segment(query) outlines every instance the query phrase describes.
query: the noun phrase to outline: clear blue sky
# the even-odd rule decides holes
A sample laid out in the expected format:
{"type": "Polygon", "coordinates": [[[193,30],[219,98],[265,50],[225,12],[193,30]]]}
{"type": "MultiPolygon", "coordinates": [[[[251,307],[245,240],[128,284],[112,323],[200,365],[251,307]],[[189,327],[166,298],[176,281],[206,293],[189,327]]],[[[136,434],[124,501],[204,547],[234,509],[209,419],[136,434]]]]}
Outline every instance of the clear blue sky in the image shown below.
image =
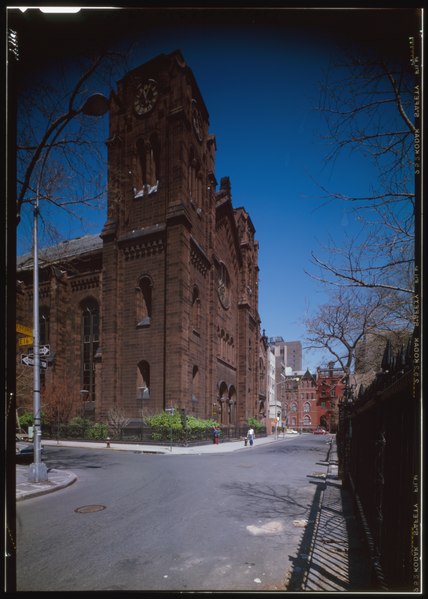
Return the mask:
{"type": "MultiPolygon", "coordinates": [[[[303,321],[307,312],[313,312],[326,298],[315,281],[304,272],[310,269],[310,254],[328,242],[330,236],[337,240],[356,231],[359,226],[348,207],[338,202],[326,204],[322,187],[348,195],[367,195],[373,176],[364,160],[356,155],[346,156],[332,165],[325,162],[329,147],[325,139],[326,131],[323,117],[316,109],[319,103],[321,81],[338,56],[337,40],[341,42],[355,29],[353,11],[336,11],[329,20],[319,13],[311,12],[310,18],[280,15],[277,21],[261,17],[233,19],[226,10],[223,18],[212,21],[189,15],[178,25],[175,19],[167,28],[162,21],[138,36],[129,20],[129,32],[122,22],[122,34],[135,42],[128,65],[132,68],[162,53],[167,53],[179,48],[195,75],[210,116],[210,130],[217,138],[216,178],[219,182],[224,175],[231,178],[233,206],[246,208],[253,222],[260,248],[259,309],[262,327],[268,336],[281,336],[286,340],[303,340],[305,333],[303,321]]],[[[64,222],[64,237],[100,231],[105,220],[102,215],[92,228],[77,230],[64,222]]],[[[309,367],[313,371],[329,355],[303,352],[303,368],[309,367]]],[[[18,250],[28,246],[29,228],[23,222],[18,233],[18,250]]],[[[385,15],[385,26],[376,38],[381,43],[380,34],[392,38],[387,24],[397,26],[397,15],[385,15]]],[[[368,46],[377,26],[374,24],[365,31],[368,46]]],[[[403,37],[407,39],[408,31],[404,28],[403,37]]],[[[99,23],[102,30],[104,20],[100,17],[99,23]]]]}

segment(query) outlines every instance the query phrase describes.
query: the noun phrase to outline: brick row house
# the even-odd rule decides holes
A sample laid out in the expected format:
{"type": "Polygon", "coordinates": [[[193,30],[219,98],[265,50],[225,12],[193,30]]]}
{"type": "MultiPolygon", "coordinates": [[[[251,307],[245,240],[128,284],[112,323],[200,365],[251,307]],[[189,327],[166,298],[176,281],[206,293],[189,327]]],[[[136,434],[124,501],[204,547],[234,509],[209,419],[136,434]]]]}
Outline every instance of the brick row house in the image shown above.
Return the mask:
{"type": "MultiPolygon", "coordinates": [[[[41,342],[51,345],[50,365],[41,371],[46,390],[62,383],[72,398],[74,413],[90,415],[97,420],[105,420],[112,408],[120,408],[130,419],[140,416],[142,405],[147,413],[156,413],[173,406],[200,418],[212,417],[226,426],[244,425],[249,417],[258,416],[265,391],[260,389],[260,320],[258,312],[258,245],[252,220],[244,208],[233,208],[230,178],[224,176],[218,185],[215,176],[216,139],[209,131],[209,115],[195,79],[179,50],[159,56],[128,73],[118,84],[110,100],[110,127],[108,141],[108,195],[106,223],[99,235],[89,235],[40,251],[40,304],[41,342]]],[[[32,325],[32,256],[18,258],[17,318],[24,324],[32,325]]]]}
{"type": "Polygon", "coordinates": [[[346,381],[345,371],[340,367],[335,367],[332,361],[326,368],[317,367],[316,381],[317,379],[317,404],[319,424],[331,432],[336,432],[338,424],[338,414],[339,402],[344,396],[346,381]]]}
{"type": "Polygon", "coordinates": [[[282,418],[285,424],[291,428],[301,431],[310,431],[320,426],[331,432],[336,432],[338,421],[338,411],[339,401],[343,398],[345,387],[345,373],[342,368],[335,368],[331,362],[326,368],[317,367],[316,374],[311,374],[309,370],[301,371],[287,372],[284,382],[285,399],[282,410],[282,418]]]}

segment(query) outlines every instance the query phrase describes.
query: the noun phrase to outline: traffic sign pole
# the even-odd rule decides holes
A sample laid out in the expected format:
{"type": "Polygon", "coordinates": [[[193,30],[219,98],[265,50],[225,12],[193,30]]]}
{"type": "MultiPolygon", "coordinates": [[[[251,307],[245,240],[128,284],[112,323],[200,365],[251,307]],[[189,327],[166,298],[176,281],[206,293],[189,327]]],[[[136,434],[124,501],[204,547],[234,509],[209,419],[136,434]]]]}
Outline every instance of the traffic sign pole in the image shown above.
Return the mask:
{"type": "Polygon", "coordinates": [[[39,207],[37,194],[37,198],[35,202],[33,218],[33,329],[34,343],[33,398],[34,441],[34,462],[29,466],[28,478],[30,482],[42,482],[48,480],[47,469],[47,465],[41,462],[41,409],[40,386],[40,343],[39,320],[39,275],[38,252],[38,215],[39,207]]]}
{"type": "MultiPolygon", "coordinates": [[[[33,368],[35,364],[33,355],[23,354],[21,354],[21,364],[24,364],[28,366],[33,366],[33,368]]],[[[39,364],[41,368],[46,368],[48,367],[48,363],[44,360],[40,360],[39,364]]]]}

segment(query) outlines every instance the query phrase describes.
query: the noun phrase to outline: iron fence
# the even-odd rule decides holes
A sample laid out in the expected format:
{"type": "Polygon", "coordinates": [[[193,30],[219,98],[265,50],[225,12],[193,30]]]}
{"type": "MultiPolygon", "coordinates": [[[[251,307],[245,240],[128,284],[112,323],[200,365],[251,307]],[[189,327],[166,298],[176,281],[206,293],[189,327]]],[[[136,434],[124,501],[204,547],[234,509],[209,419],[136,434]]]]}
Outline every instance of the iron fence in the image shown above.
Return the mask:
{"type": "MultiPolygon", "coordinates": [[[[130,425],[124,427],[115,436],[112,432],[108,433],[111,440],[132,443],[142,443],[164,445],[197,445],[213,443],[214,439],[214,432],[212,428],[200,429],[171,429],[167,427],[151,427],[147,425],[134,422],[130,425]]],[[[55,423],[46,423],[43,427],[43,438],[84,440],[101,441],[106,439],[106,435],[95,437],[90,435],[90,420],[78,427],[55,423]]],[[[229,426],[220,428],[219,443],[243,439],[247,436],[248,427],[229,426]]],[[[255,436],[266,436],[266,428],[262,427],[255,436]]]]}
{"type": "Polygon", "coordinates": [[[421,410],[420,401],[415,384],[412,355],[412,351],[402,352],[393,357],[388,346],[385,351],[391,356],[389,363],[384,358],[382,370],[369,388],[354,399],[341,404],[337,437],[339,464],[339,470],[344,484],[349,485],[353,493],[355,504],[365,531],[372,559],[374,579],[381,589],[396,592],[420,591],[420,553],[421,549],[420,506],[421,481],[420,476],[421,410]]]}

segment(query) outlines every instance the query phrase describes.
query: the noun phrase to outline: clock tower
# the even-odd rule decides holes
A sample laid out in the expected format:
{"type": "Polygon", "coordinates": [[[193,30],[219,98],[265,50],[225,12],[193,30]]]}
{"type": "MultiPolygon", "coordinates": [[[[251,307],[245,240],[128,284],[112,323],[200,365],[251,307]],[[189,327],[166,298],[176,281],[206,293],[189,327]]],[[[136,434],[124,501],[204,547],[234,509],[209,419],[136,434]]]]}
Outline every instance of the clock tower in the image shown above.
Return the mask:
{"type": "MultiPolygon", "coordinates": [[[[102,281],[103,303],[101,322],[102,340],[102,412],[106,413],[119,402],[128,414],[136,411],[137,406],[151,414],[173,406],[187,407],[188,399],[209,395],[208,389],[195,391],[195,367],[198,381],[208,374],[209,347],[199,347],[192,342],[192,332],[198,327],[200,338],[207,338],[210,325],[208,316],[191,325],[200,300],[210,303],[210,267],[209,250],[215,225],[215,181],[214,177],[215,139],[208,132],[208,113],[194,77],[179,50],[167,55],[161,55],[128,73],[118,84],[117,92],[112,95],[108,147],[108,201],[107,220],[101,235],[103,242],[103,272],[102,281]],[[202,352],[206,361],[202,363],[192,354],[202,352]]],[[[199,405],[196,411],[202,418],[206,416],[206,406],[199,405]]]]}
{"type": "MultiPolygon", "coordinates": [[[[258,247],[254,227],[245,209],[232,206],[232,186],[228,176],[221,178],[218,190],[214,174],[216,143],[209,131],[209,116],[194,76],[179,51],[159,56],[124,75],[110,99],[110,127],[108,139],[108,197],[106,222],[100,234],[71,240],[49,249],[43,262],[43,306],[46,340],[56,348],[57,357],[49,375],[54,389],[65,385],[77,403],[80,394],[84,406],[76,405],[76,413],[88,413],[99,422],[110,422],[113,408],[130,421],[130,429],[141,431],[144,418],[174,407],[200,419],[214,418],[232,438],[246,434],[248,417],[263,418],[264,395],[259,376],[258,247]]],[[[30,303],[32,285],[27,258],[20,261],[21,313],[23,320],[30,303]]]]}

